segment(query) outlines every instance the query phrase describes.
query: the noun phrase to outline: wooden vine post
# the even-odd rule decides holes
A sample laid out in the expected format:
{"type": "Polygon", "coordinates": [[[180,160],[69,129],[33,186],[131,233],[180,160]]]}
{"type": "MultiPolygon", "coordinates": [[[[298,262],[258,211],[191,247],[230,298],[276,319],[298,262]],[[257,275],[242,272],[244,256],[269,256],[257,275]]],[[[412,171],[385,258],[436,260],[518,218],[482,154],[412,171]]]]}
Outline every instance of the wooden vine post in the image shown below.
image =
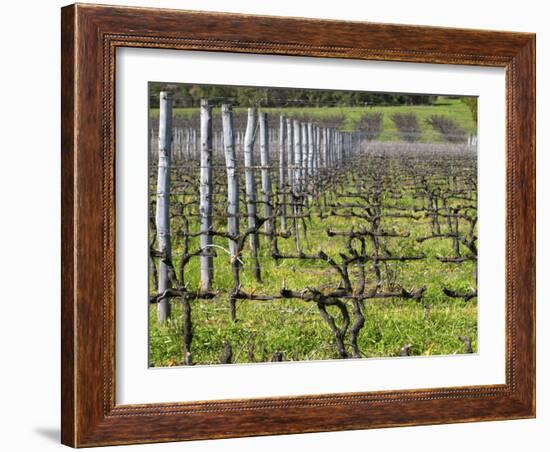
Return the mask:
{"type": "Polygon", "coordinates": [[[212,162],[212,109],[207,99],[201,99],[200,108],[200,131],[201,139],[200,156],[200,186],[199,190],[200,194],[199,208],[200,218],[200,246],[204,253],[200,258],[200,290],[207,291],[211,289],[213,276],[213,261],[212,250],[213,238],[208,233],[212,225],[213,195],[212,162]]]}
{"type": "MultiPolygon", "coordinates": [[[[169,92],[163,91],[160,94],[159,135],[158,168],[158,173],[156,199],[156,219],[158,250],[162,256],[159,263],[158,284],[158,290],[160,294],[171,287],[168,273],[169,269],[164,260],[171,260],[170,217],[170,183],[172,128],[172,116],[173,94],[169,92]]],[[[164,323],[170,318],[171,308],[168,297],[158,303],[157,308],[157,313],[159,322],[164,323]]]]}
{"type": "Polygon", "coordinates": [[[308,149],[307,158],[308,176],[310,180],[314,173],[314,151],[315,147],[314,134],[314,127],[311,122],[307,124],[308,149]]]}
{"type": "Polygon", "coordinates": [[[270,168],[269,143],[267,113],[263,112],[259,112],[260,149],[261,179],[264,218],[266,218],[265,227],[265,232],[270,241],[273,241],[274,225],[273,217],[272,194],[272,188],[270,168]]]}
{"type": "Polygon", "coordinates": [[[296,194],[301,190],[302,186],[302,175],[301,171],[302,161],[301,128],[301,124],[298,120],[294,120],[294,187],[296,194]]]}
{"type": "Polygon", "coordinates": [[[292,188],[292,204],[293,226],[294,245],[297,252],[301,251],[298,227],[298,215],[301,211],[299,204],[299,200],[301,199],[302,181],[302,151],[301,128],[301,124],[298,120],[294,120],[293,124],[294,140],[294,172],[292,188]]]}
{"type": "Polygon", "coordinates": [[[301,123],[302,139],[302,149],[301,153],[302,159],[301,166],[302,190],[307,190],[308,161],[308,151],[309,147],[308,138],[308,127],[307,123],[301,123]]]}
{"type": "Polygon", "coordinates": [[[280,117],[279,132],[279,180],[278,187],[280,199],[281,230],[286,230],[286,180],[285,139],[285,117],[281,115],[280,117]]]}
{"type": "MultiPolygon", "coordinates": [[[[247,124],[245,134],[244,153],[245,175],[245,186],[247,209],[248,227],[256,229],[257,223],[257,212],[256,185],[254,173],[254,148],[256,129],[256,108],[248,108],[247,124]]],[[[259,239],[256,231],[250,234],[250,242],[253,258],[253,271],[256,281],[261,282],[261,273],[258,255],[259,239]]]]}
{"type": "Polygon", "coordinates": [[[286,140],[287,148],[287,157],[286,161],[287,171],[287,181],[288,187],[292,190],[294,183],[294,153],[293,130],[293,122],[291,118],[286,118],[286,122],[287,142],[286,140]]]}
{"type": "Polygon", "coordinates": [[[236,291],[240,285],[239,276],[239,248],[237,238],[239,234],[239,181],[237,169],[237,163],[235,151],[235,143],[233,125],[233,119],[231,106],[227,104],[223,104],[221,108],[222,117],[223,139],[227,176],[227,197],[228,201],[227,214],[227,232],[230,237],[229,242],[229,247],[234,286],[236,291]]]}

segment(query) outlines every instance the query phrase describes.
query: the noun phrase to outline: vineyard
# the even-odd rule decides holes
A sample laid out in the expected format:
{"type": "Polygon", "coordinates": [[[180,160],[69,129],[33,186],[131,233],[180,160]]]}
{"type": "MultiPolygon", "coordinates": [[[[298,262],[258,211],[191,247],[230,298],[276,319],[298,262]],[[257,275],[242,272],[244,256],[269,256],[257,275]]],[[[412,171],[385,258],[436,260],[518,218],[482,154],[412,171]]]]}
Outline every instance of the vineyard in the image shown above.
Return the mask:
{"type": "Polygon", "coordinates": [[[241,363],[471,353],[477,348],[477,158],[475,142],[456,122],[444,116],[432,115],[425,122],[443,138],[439,143],[419,142],[420,127],[415,115],[395,114],[391,117],[397,131],[397,139],[381,141],[383,118],[379,113],[364,114],[354,130],[347,130],[340,115],[270,114],[259,108],[233,109],[231,104],[202,99],[195,113],[175,118],[172,93],[160,92],[159,114],[150,125],[149,203],[150,325],[149,361],[151,366],[241,363]]]}

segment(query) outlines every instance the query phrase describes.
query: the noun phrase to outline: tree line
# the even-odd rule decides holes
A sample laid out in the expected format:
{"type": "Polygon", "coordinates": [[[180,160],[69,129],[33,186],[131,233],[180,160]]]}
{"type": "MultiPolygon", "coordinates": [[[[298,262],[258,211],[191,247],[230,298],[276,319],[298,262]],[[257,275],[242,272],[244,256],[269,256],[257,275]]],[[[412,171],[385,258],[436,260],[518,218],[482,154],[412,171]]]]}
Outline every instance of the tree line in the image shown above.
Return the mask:
{"type": "Polygon", "coordinates": [[[164,90],[168,90],[174,93],[174,107],[186,108],[199,107],[201,98],[207,98],[216,104],[229,103],[234,107],[321,107],[325,106],[344,107],[361,107],[371,105],[432,105],[438,97],[434,95],[387,93],[378,93],[357,91],[323,90],[288,88],[257,88],[230,86],[173,84],[150,82],[150,107],[159,108],[159,93],[164,90]]]}

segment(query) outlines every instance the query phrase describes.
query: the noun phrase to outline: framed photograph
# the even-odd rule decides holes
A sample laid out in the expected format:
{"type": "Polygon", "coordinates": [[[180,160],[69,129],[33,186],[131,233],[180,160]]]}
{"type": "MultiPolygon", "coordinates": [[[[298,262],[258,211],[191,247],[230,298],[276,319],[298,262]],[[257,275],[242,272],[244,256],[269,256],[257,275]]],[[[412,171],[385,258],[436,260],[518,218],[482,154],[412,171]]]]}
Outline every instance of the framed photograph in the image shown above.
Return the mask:
{"type": "Polygon", "coordinates": [[[62,8],[62,443],[78,447],[524,418],[535,417],[535,38],[533,34],[76,4],[62,8]]]}

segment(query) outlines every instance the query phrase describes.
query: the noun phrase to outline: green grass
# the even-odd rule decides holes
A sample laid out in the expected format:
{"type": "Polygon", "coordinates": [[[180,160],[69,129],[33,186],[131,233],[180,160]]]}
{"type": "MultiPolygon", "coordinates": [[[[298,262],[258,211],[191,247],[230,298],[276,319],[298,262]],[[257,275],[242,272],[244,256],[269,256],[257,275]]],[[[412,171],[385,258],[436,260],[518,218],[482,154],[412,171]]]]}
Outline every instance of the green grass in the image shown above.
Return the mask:
{"type": "MultiPolygon", "coordinates": [[[[457,336],[462,335],[470,337],[476,351],[477,323],[477,303],[447,298],[442,292],[443,287],[464,291],[474,287],[473,264],[469,262],[460,265],[440,263],[435,256],[452,255],[450,240],[441,239],[418,243],[413,238],[430,234],[429,220],[390,219],[382,227],[400,232],[410,232],[410,238],[389,239],[388,246],[397,255],[416,255],[423,252],[428,256],[425,260],[390,264],[383,268],[383,279],[388,282],[394,274],[397,282],[407,289],[428,287],[422,301],[395,299],[376,299],[366,301],[364,306],[365,324],[359,336],[359,347],[365,357],[396,356],[403,345],[410,344],[413,355],[433,355],[463,353],[464,346],[457,336]]],[[[224,342],[229,342],[233,348],[234,362],[248,362],[249,351],[254,350],[254,361],[269,361],[275,351],[283,352],[285,360],[309,360],[337,358],[333,335],[319,314],[316,305],[301,300],[239,301],[237,307],[237,322],[232,322],[229,317],[228,291],[233,287],[227,253],[218,250],[214,265],[214,287],[222,292],[220,296],[212,300],[192,301],[192,316],[194,327],[192,350],[194,362],[201,364],[218,363],[224,342]]],[[[308,286],[328,290],[337,286],[338,278],[334,271],[320,261],[296,260],[283,260],[278,264],[272,259],[266,241],[262,240],[261,256],[263,284],[254,281],[251,269],[251,260],[247,248],[243,257],[245,264],[241,276],[243,290],[260,294],[277,294],[284,282],[287,288],[298,291],[308,286]]],[[[156,323],[156,308],[152,306],[150,312],[150,363],[155,366],[179,365],[182,361],[182,320],[181,307],[175,302],[173,320],[164,326],[156,323]]],[[[308,225],[308,240],[304,244],[304,253],[315,254],[320,248],[338,260],[338,253],[345,248],[344,237],[327,238],[326,229],[347,230],[360,223],[361,219],[332,217],[320,219],[314,214],[308,225]]],[[[192,259],[185,272],[186,283],[193,289],[199,286],[199,259],[192,259]]],[[[283,254],[294,252],[292,239],[279,239],[279,248],[283,254]]],[[[398,202],[403,206],[412,205],[413,199],[405,195],[398,202]]],[[[225,248],[227,243],[226,239],[215,237],[214,243],[225,248]]],[[[198,239],[191,239],[191,249],[198,247],[198,239]]],[[[330,310],[340,323],[342,319],[335,309],[330,310]]],[[[218,223],[215,228],[224,230],[224,224],[218,223]]],[[[349,350],[349,334],[345,341],[349,350]]],[[[347,301],[348,307],[351,315],[351,302],[347,301]]],[[[373,276],[366,283],[373,284],[373,276]]],[[[173,249],[180,247],[176,241],[173,249]]]]}
{"type": "MultiPolygon", "coordinates": [[[[265,111],[272,115],[278,115],[283,114],[291,117],[315,119],[320,120],[331,118],[341,114],[344,118],[343,130],[354,131],[362,117],[369,112],[379,112],[383,113],[382,126],[382,133],[379,140],[386,141],[393,141],[398,140],[396,129],[391,117],[394,113],[414,113],[417,117],[422,133],[421,142],[443,142],[441,135],[425,122],[428,117],[435,114],[447,116],[455,120],[459,126],[465,129],[468,134],[476,134],[476,125],[468,107],[458,99],[441,97],[432,105],[425,105],[411,106],[407,105],[391,106],[345,107],[310,107],[266,108],[265,111]]],[[[198,113],[198,108],[174,108],[174,114],[175,118],[189,118],[198,113]]],[[[158,109],[152,108],[151,113],[151,118],[158,119],[158,109]]],[[[235,114],[244,113],[245,108],[234,108],[235,114]]],[[[214,115],[218,114],[215,108],[214,115]]]]}
{"type": "MultiPolygon", "coordinates": [[[[333,342],[333,337],[328,328],[320,319],[315,306],[296,301],[241,303],[238,309],[239,322],[230,322],[227,303],[212,301],[196,301],[193,306],[193,320],[195,327],[192,349],[194,361],[200,364],[218,363],[224,342],[232,343],[234,363],[248,363],[248,352],[253,346],[255,362],[269,361],[274,351],[283,351],[284,360],[319,360],[334,359],[338,357],[333,342]]],[[[475,338],[477,310],[475,304],[467,304],[455,300],[435,305],[428,309],[412,301],[380,300],[365,302],[365,325],[359,337],[359,347],[365,357],[380,357],[397,356],[403,344],[411,344],[412,355],[441,355],[463,353],[464,347],[458,336],[463,334],[475,338]]],[[[181,333],[181,307],[175,306],[172,320],[167,326],[159,327],[155,320],[156,312],[151,309],[150,363],[156,366],[180,365],[182,358],[181,333]]],[[[474,351],[477,345],[474,339],[474,351]]]]}

